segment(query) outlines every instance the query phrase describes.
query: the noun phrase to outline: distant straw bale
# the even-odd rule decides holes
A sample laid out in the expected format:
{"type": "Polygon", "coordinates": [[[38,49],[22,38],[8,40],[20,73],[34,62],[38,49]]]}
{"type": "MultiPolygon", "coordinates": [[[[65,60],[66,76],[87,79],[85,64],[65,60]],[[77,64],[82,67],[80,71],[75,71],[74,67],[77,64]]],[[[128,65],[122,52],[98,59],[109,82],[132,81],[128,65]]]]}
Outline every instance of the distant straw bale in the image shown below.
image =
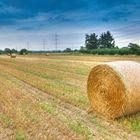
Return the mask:
{"type": "Polygon", "coordinates": [[[16,58],[17,55],[15,54],[11,54],[10,57],[12,58],[16,58]]]}
{"type": "Polygon", "coordinates": [[[140,64],[136,62],[130,61],[118,61],[114,62],[111,62],[98,65],[92,69],[89,75],[87,85],[87,91],[91,106],[92,109],[102,115],[108,118],[112,118],[112,119],[131,114],[140,111],[140,64]]]}

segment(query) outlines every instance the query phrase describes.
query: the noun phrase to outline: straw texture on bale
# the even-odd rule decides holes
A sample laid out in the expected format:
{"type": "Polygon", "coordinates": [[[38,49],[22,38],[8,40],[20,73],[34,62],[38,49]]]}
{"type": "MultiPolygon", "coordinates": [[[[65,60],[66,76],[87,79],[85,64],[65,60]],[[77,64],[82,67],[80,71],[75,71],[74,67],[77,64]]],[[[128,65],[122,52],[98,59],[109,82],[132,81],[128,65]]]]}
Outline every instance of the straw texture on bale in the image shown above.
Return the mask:
{"type": "Polygon", "coordinates": [[[140,64],[136,62],[130,61],[117,61],[115,62],[111,62],[98,65],[92,69],[89,75],[87,85],[87,91],[92,110],[93,110],[106,117],[114,119],[123,116],[127,115],[140,111],[140,64]]]}

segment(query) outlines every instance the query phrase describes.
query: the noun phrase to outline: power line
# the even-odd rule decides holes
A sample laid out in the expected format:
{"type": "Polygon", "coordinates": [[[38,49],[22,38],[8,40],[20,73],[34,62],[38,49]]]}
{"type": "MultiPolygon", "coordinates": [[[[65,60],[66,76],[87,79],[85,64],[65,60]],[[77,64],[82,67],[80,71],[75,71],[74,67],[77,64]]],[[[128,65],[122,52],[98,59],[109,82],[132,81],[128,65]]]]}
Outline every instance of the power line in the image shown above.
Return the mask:
{"type": "Polygon", "coordinates": [[[46,43],[44,39],[43,41],[43,49],[45,52],[46,48],[46,43]]]}
{"type": "Polygon", "coordinates": [[[16,50],[18,51],[18,46],[16,46],[16,50]]]}
{"type": "Polygon", "coordinates": [[[55,49],[57,52],[58,46],[58,34],[56,32],[55,37],[55,49]]]}
{"type": "Polygon", "coordinates": [[[29,50],[29,41],[27,41],[27,50],[29,50]]]}

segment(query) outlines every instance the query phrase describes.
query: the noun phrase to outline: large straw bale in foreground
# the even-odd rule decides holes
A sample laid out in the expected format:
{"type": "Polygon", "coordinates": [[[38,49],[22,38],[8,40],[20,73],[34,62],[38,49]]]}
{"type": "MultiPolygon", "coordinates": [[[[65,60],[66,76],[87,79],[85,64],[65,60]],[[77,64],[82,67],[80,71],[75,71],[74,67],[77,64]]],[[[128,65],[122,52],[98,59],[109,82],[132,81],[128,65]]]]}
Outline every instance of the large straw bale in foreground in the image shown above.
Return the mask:
{"type": "Polygon", "coordinates": [[[87,89],[88,97],[90,101],[92,109],[108,118],[113,118],[113,119],[118,117],[131,114],[140,111],[140,64],[136,62],[128,61],[118,61],[114,62],[111,62],[103,64],[98,65],[92,69],[90,73],[88,78],[87,89]]]}

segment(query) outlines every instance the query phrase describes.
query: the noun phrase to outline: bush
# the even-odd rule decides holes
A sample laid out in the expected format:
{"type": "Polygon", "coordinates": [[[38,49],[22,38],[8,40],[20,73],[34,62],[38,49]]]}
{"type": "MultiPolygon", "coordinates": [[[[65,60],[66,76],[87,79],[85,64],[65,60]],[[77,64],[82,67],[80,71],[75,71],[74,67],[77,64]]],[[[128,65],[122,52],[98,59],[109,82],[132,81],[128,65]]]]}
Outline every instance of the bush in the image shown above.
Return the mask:
{"type": "Polygon", "coordinates": [[[132,49],[128,48],[122,48],[118,49],[120,48],[115,48],[109,49],[105,48],[107,49],[100,49],[86,50],[80,50],[81,53],[91,54],[104,55],[118,55],[116,54],[121,55],[140,55],[140,49],[137,49],[137,51],[133,51],[132,49]]]}
{"type": "Polygon", "coordinates": [[[0,55],[4,53],[1,49],[0,51],[0,55]]]}
{"type": "Polygon", "coordinates": [[[26,49],[21,49],[19,53],[21,55],[28,54],[30,52],[26,49]]]}

